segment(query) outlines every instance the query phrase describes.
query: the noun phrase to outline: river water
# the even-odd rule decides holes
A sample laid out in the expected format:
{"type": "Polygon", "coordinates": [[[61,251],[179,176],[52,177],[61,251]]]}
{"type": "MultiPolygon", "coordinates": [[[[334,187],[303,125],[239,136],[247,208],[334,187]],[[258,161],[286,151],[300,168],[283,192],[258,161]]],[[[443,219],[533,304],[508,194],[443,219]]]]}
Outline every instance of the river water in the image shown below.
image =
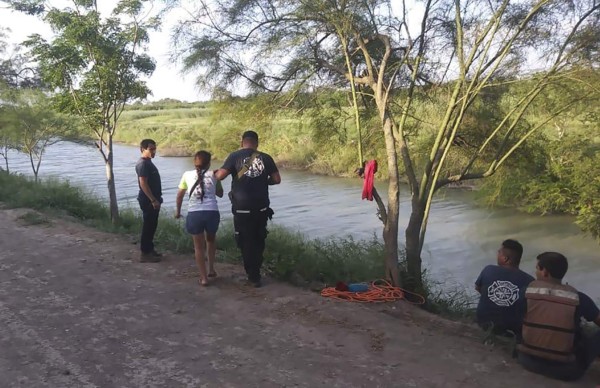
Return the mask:
{"type": "MultiPolygon", "coordinates": [[[[600,273],[599,246],[594,239],[585,235],[574,225],[571,216],[534,216],[508,209],[492,210],[475,206],[471,193],[459,190],[448,190],[436,197],[432,208],[423,255],[423,261],[432,278],[452,286],[465,286],[469,290],[484,265],[495,263],[496,251],[501,241],[507,238],[517,238],[524,246],[525,250],[521,265],[522,270],[534,275],[535,256],[542,251],[559,251],[569,258],[569,269],[565,280],[596,300],[600,299],[600,273]]],[[[281,185],[271,187],[271,202],[275,213],[274,222],[313,238],[326,238],[332,236],[351,236],[356,239],[367,239],[381,235],[381,224],[376,215],[376,203],[361,200],[362,180],[320,176],[298,171],[283,170],[281,185]]],[[[56,176],[86,188],[99,197],[107,198],[104,165],[97,149],[74,143],[60,143],[48,148],[41,165],[40,177],[56,176]]],[[[115,145],[115,169],[117,192],[121,206],[137,207],[136,197],[138,189],[134,167],[140,152],[135,146],[115,145]]],[[[160,157],[160,149],[154,161],[160,172],[163,186],[164,211],[173,212],[176,190],[182,172],[193,168],[192,158],[160,157]]],[[[11,171],[32,175],[27,157],[13,152],[8,159],[11,171]]],[[[401,193],[401,229],[407,223],[410,208],[404,188],[401,193]]],[[[229,203],[225,196],[219,204],[223,218],[231,218],[229,203]]],[[[378,183],[378,188],[382,196],[386,194],[385,184],[378,183]]],[[[229,178],[224,184],[226,192],[230,184],[229,178]]],[[[218,168],[220,163],[214,162],[212,168],[218,168]]]]}

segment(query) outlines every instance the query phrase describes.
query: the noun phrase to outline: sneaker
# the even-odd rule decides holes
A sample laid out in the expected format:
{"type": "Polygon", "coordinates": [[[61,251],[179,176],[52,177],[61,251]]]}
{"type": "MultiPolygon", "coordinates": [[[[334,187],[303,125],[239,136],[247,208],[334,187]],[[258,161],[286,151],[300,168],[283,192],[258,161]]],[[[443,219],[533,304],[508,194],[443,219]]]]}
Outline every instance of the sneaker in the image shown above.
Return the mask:
{"type": "Polygon", "coordinates": [[[156,263],[161,261],[161,259],[160,257],[155,255],[151,252],[152,253],[143,253],[143,251],[140,255],[140,262],[143,263],[156,263]]]}

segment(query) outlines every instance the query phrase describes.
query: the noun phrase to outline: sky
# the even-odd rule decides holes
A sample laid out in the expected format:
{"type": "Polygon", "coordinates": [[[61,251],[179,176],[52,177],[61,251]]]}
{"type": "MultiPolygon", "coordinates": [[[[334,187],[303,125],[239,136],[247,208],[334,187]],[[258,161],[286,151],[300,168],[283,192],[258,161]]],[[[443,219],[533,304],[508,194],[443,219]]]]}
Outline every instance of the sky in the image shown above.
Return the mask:
{"type": "MultiPolygon", "coordinates": [[[[169,59],[170,39],[170,31],[178,16],[177,12],[170,12],[163,20],[163,25],[160,31],[154,31],[150,33],[149,55],[155,59],[157,67],[154,73],[147,81],[153,95],[149,96],[148,100],[153,101],[165,98],[172,98],[184,101],[201,101],[208,100],[211,96],[205,91],[200,91],[195,85],[195,76],[191,74],[181,74],[180,66],[171,63],[169,59]]],[[[31,34],[38,33],[47,38],[51,36],[50,28],[36,17],[4,9],[0,2],[0,14],[1,26],[11,29],[7,38],[8,43],[18,45],[31,34]]],[[[117,0],[102,0],[98,3],[112,9],[117,0]]]]}

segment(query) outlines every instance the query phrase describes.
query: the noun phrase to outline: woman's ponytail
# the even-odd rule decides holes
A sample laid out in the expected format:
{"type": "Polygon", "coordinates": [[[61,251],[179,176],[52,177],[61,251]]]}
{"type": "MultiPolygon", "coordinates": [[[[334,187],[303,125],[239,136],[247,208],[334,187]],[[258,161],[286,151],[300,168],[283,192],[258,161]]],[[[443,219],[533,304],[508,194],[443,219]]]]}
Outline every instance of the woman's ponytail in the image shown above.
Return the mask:
{"type": "Polygon", "coordinates": [[[200,195],[200,201],[202,204],[204,197],[205,193],[205,189],[204,176],[207,170],[205,169],[203,169],[197,168],[198,180],[201,192],[200,195]]]}
{"type": "Polygon", "coordinates": [[[211,158],[211,154],[206,151],[200,151],[195,154],[194,159],[197,175],[197,180],[190,191],[190,197],[199,184],[201,190],[200,195],[200,202],[203,202],[204,197],[205,193],[205,185],[204,180],[205,174],[208,170],[210,166],[211,158]]]}

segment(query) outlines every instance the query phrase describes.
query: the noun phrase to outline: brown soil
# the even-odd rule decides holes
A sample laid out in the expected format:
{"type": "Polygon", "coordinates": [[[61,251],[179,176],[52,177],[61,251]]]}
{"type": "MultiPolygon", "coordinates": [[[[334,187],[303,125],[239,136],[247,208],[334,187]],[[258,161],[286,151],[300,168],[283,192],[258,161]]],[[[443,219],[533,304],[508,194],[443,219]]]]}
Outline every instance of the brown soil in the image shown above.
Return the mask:
{"type": "Polygon", "coordinates": [[[592,387],[600,382],[597,364],[582,381],[575,384],[556,382],[522,370],[504,346],[483,345],[483,334],[471,325],[445,320],[402,302],[379,305],[362,305],[325,299],[314,293],[271,280],[262,289],[250,289],[240,283],[241,266],[218,265],[219,277],[207,288],[198,287],[194,264],[191,256],[167,255],[166,260],[157,264],[141,264],[134,261],[136,246],[123,236],[104,233],[61,219],[54,219],[34,225],[19,218],[30,211],[1,209],[0,217],[0,379],[2,387],[308,387],[567,387],[571,386],[592,387]]]}

